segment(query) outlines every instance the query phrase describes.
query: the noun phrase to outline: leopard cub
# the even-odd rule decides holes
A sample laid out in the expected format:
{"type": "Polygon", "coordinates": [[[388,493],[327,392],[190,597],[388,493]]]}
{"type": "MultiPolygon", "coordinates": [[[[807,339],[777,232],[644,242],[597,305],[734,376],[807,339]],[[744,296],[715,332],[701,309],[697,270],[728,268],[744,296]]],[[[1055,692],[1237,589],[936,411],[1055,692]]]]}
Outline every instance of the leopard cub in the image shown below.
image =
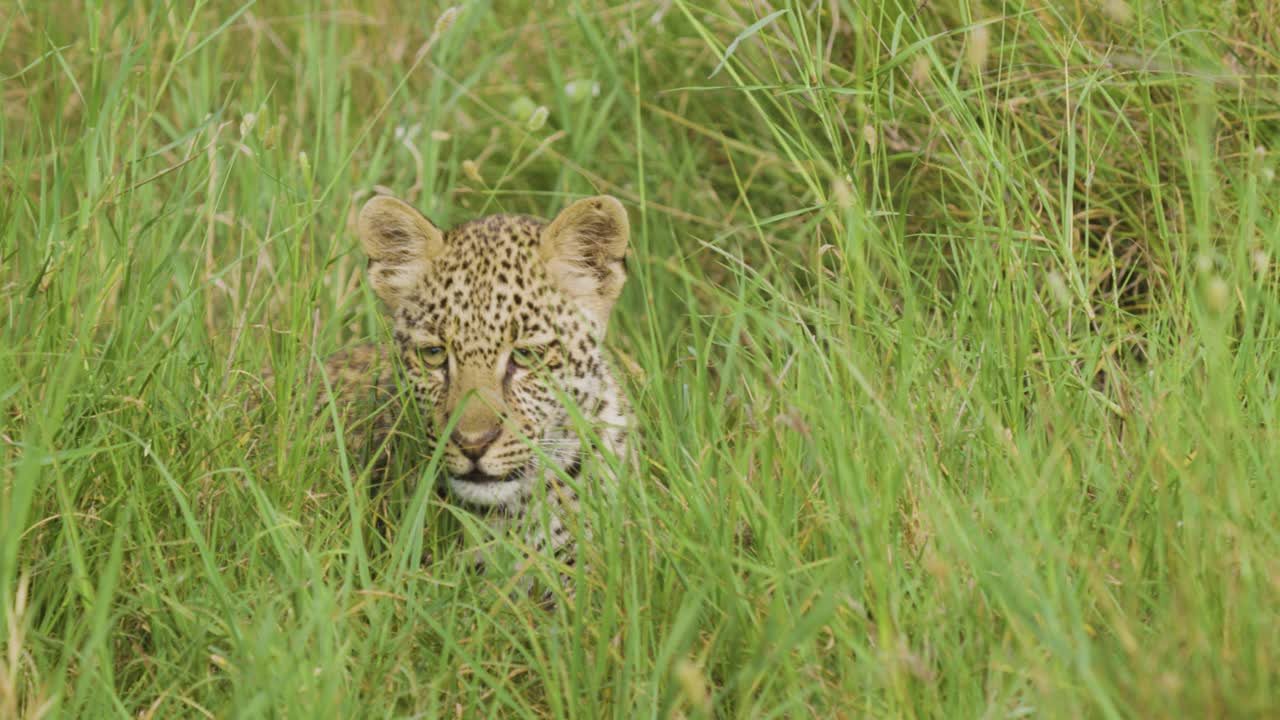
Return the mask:
{"type": "MultiPolygon", "coordinates": [[[[601,456],[626,457],[631,408],[602,347],[610,312],[623,287],[630,225],[621,202],[606,195],[575,201],[550,222],[521,215],[491,215],[443,231],[408,204],[387,195],[368,200],[358,217],[358,236],[368,260],[367,279],[384,304],[393,328],[394,347],[363,347],[332,357],[326,367],[335,385],[358,385],[380,358],[393,360],[375,382],[387,397],[407,398],[422,419],[409,443],[426,456],[443,444],[443,482],[454,501],[483,515],[495,533],[513,533],[529,552],[550,553],[569,567],[577,558],[568,523],[579,512],[579,493],[609,488],[615,477],[601,456]],[[596,442],[586,443],[577,430],[585,420],[596,442]]],[[[389,428],[403,407],[392,401],[374,426],[389,428]]]]}

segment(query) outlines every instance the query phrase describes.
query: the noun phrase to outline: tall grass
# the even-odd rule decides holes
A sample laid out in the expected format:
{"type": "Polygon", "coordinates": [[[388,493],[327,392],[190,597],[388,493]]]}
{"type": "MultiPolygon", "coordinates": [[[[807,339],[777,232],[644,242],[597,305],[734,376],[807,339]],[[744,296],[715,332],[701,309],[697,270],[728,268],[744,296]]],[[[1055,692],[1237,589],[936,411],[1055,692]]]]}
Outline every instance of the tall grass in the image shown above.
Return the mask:
{"type": "Polygon", "coordinates": [[[1010,2],[469,2],[453,13],[428,4],[302,0],[166,3],[14,0],[0,12],[0,716],[1005,717],[1262,717],[1276,714],[1280,669],[1280,526],[1278,413],[1280,8],[1272,3],[1010,2]],[[575,599],[549,613],[512,596],[509,576],[469,574],[459,543],[472,519],[435,494],[426,470],[396,484],[385,538],[372,521],[367,461],[311,410],[327,394],[316,359],[387,332],[350,230],[353,213],[377,184],[410,199],[442,225],[498,210],[549,215],[583,193],[610,192],[628,204],[634,226],[632,276],[610,333],[642,426],[641,460],[613,499],[588,506],[596,531],[575,599]],[[263,367],[276,374],[274,400],[255,407],[263,367]]]}

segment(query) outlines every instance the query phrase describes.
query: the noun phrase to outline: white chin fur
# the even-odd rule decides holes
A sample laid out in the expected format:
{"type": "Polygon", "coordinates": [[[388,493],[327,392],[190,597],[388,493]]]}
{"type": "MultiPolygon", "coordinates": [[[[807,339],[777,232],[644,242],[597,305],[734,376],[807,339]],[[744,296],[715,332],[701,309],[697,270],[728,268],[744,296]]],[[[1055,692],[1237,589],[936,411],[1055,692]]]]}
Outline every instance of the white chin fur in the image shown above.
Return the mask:
{"type": "Polygon", "coordinates": [[[493,507],[514,505],[522,495],[522,479],[484,482],[471,482],[449,477],[449,491],[458,499],[465,503],[477,506],[488,507],[493,507]]]}

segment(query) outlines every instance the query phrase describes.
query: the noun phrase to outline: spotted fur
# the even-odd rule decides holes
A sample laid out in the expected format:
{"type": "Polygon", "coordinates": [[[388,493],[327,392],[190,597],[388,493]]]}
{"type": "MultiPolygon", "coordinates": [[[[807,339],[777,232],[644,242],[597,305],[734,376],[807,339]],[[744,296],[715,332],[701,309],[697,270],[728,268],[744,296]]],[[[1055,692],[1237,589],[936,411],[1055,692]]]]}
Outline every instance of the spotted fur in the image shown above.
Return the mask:
{"type": "Polygon", "coordinates": [[[367,278],[389,313],[395,345],[383,350],[364,348],[332,358],[329,375],[348,386],[398,384],[425,420],[416,441],[426,454],[444,442],[445,485],[455,501],[484,515],[495,533],[513,533],[531,552],[551,552],[566,565],[573,565],[577,555],[566,523],[579,512],[579,492],[607,488],[614,478],[601,456],[625,457],[630,409],[602,348],[609,315],[625,281],[624,259],[630,234],[625,208],[612,196],[591,197],[572,204],[550,222],[528,216],[492,215],[442,231],[406,203],[381,195],[367,202],[358,220],[360,242],[369,259],[367,278]],[[380,383],[367,380],[379,357],[398,360],[381,365],[400,369],[383,373],[380,383]],[[586,443],[576,430],[575,416],[589,424],[599,445],[586,443]]]}

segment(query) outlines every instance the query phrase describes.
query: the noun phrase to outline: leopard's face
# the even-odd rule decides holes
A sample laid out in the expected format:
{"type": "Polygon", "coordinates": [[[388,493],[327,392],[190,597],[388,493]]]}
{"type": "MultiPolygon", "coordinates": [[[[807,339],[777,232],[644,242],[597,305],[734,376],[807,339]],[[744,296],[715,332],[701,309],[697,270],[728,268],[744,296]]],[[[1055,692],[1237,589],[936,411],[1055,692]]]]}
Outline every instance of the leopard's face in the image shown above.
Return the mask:
{"type": "Polygon", "coordinates": [[[442,444],[449,489],[460,501],[477,506],[516,506],[556,469],[572,474],[581,460],[582,444],[575,427],[574,410],[589,422],[611,422],[623,412],[601,345],[611,307],[625,280],[622,265],[627,239],[626,211],[612,198],[588,198],[571,206],[549,224],[531,217],[494,215],[442,232],[407,205],[388,197],[376,197],[367,204],[360,216],[361,240],[370,259],[369,280],[391,310],[402,375],[422,417],[426,453],[442,444]]]}

